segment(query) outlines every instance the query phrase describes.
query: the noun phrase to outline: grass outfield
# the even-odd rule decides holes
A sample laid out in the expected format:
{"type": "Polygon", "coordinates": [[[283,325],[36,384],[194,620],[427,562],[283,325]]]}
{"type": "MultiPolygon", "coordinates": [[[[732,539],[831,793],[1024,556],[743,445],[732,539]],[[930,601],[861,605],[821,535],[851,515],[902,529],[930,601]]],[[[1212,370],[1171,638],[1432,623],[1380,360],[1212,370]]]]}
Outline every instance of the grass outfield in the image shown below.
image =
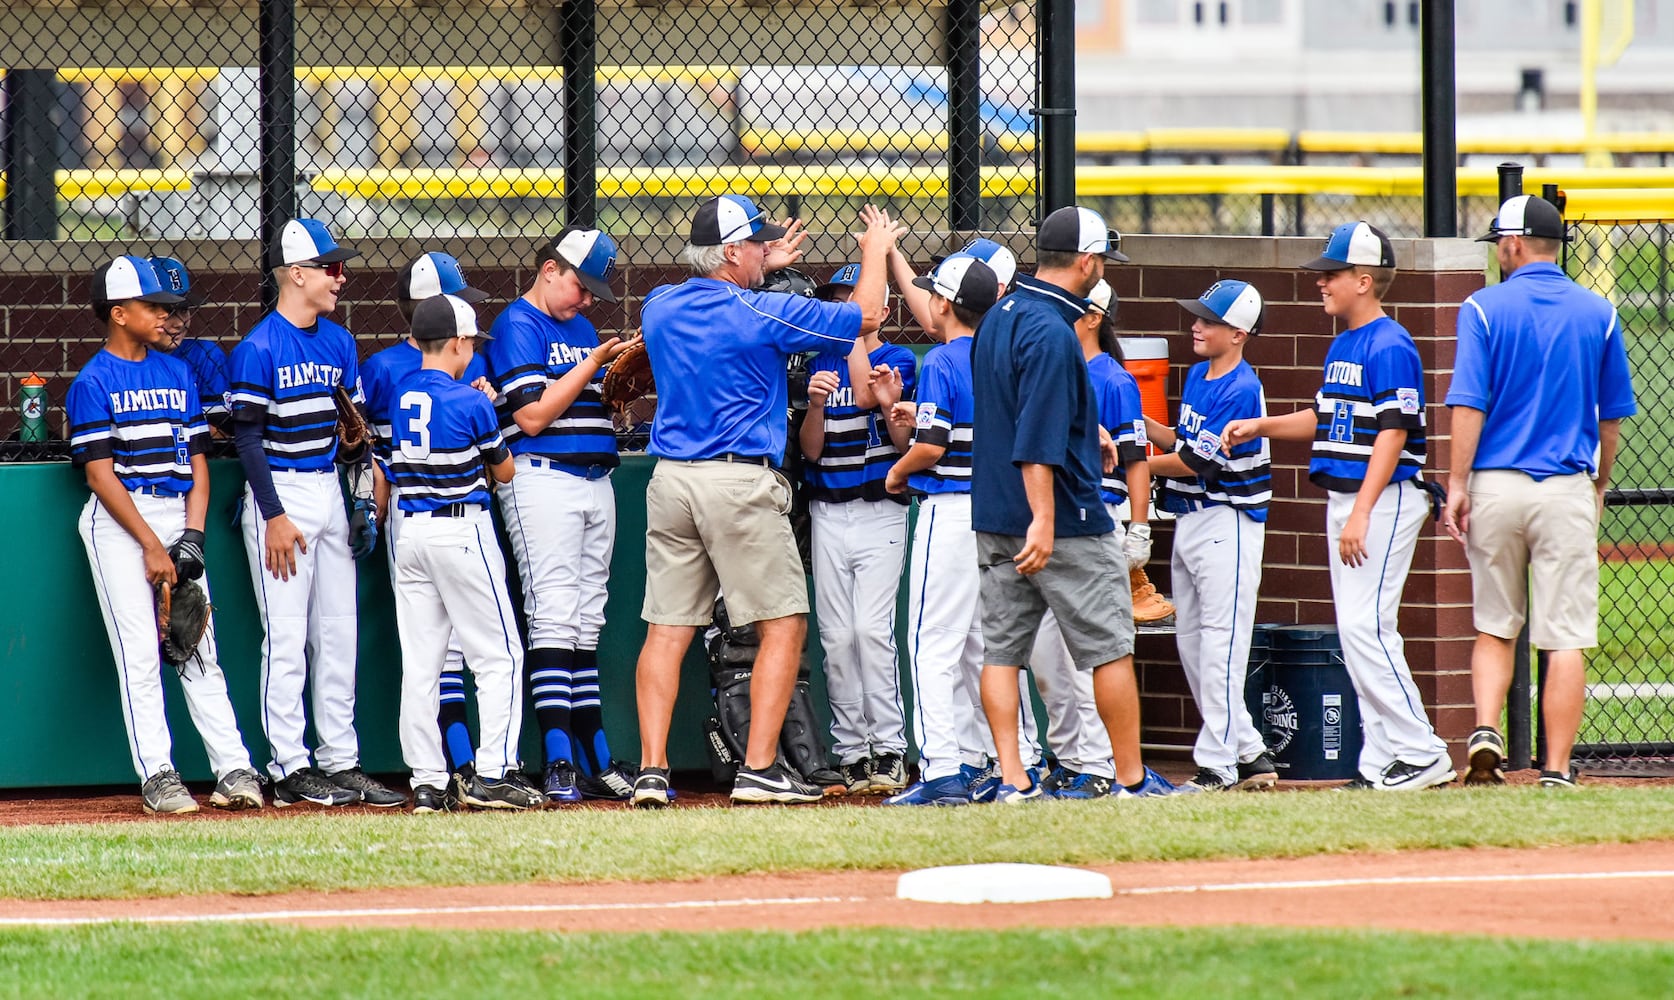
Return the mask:
{"type": "Polygon", "coordinates": [[[1493,846],[1519,847],[1664,839],[1674,830],[1674,787],[1601,787],[1560,794],[1527,786],[1496,789],[1453,789],[1414,796],[1324,792],[1184,797],[1142,801],[1046,802],[1020,808],[906,809],[876,808],[743,809],[722,807],[643,813],[625,809],[441,816],[319,814],[282,820],[186,821],[0,828],[0,896],[29,899],[100,898],[495,883],[661,880],[760,872],[902,869],[1000,861],[1071,864],[1248,857],[1296,857],[1338,852],[1493,846]]]}
{"type": "Polygon", "coordinates": [[[789,991],[823,998],[1176,996],[1180,997],[1401,996],[1476,998],[1485,995],[1532,997],[1608,996],[1616,1000],[1663,997],[1674,978],[1674,946],[1626,942],[1524,941],[1473,937],[1442,940],[1417,934],[1236,928],[1162,929],[1140,928],[973,932],[879,929],[786,933],[615,935],[297,929],[286,927],[117,927],[11,932],[0,935],[0,968],[6,996],[173,997],[185,995],[243,995],[459,997],[462,990],[474,996],[646,997],[678,992],[682,998],[784,997],[789,991]]]}

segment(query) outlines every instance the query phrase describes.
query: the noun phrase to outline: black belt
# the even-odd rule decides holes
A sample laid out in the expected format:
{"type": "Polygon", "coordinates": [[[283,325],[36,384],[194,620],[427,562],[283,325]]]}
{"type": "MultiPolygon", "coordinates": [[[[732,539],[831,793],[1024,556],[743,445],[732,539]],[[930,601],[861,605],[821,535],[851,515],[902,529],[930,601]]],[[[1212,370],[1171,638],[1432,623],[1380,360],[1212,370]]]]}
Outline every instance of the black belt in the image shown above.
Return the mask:
{"type": "Polygon", "coordinates": [[[426,515],[435,518],[460,518],[474,515],[487,509],[482,505],[473,503],[461,503],[447,505],[423,512],[409,512],[413,514],[426,515]]]}

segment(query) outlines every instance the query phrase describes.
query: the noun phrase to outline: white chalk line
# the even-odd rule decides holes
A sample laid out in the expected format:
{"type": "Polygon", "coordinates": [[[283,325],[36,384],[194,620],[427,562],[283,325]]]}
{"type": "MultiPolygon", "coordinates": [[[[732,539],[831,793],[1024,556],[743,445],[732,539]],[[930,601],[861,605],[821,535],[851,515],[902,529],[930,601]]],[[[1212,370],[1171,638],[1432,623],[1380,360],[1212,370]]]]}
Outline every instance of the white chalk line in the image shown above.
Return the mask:
{"type": "Polygon", "coordinates": [[[1674,878],[1674,870],[1646,870],[1640,871],[1493,874],[1425,876],[1399,876],[1264,882],[1218,883],[1130,888],[1117,890],[1117,895],[1141,896],[1147,895],[1261,891],[1276,891],[1379,886],[1402,886],[1569,881],[1588,881],[1674,878]]]}

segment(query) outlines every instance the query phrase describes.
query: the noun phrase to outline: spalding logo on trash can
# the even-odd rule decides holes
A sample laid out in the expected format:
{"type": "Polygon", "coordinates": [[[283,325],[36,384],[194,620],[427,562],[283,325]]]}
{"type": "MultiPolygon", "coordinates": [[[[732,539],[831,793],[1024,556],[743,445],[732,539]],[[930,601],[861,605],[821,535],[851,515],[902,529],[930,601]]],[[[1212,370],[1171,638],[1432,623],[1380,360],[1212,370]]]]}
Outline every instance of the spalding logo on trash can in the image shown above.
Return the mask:
{"type": "Polygon", "coordinates": [[[1282,688],[1275,685],[1263,692],[1263,708],[1264,734],[1270,753],[1281,754],[1292,742],[1299,727],[1298,714],[1290,697],[1282,688]]]}

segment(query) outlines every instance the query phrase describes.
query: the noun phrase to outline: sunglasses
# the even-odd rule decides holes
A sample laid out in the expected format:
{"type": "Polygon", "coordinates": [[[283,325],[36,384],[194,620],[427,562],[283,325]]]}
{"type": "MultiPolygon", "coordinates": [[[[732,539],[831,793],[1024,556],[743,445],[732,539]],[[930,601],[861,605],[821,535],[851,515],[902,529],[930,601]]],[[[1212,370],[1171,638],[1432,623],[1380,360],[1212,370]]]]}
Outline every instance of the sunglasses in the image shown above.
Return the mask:
{"type": "Polygon", "coordinates": [[[1114,229],[1107,230],[1108,250],[1119,250],[1122,238],[1122,234],[1118,231],[1114,229]]]}
{"type": "Polygon", "coordinates": [[[345,272],[345,264],[342,260],[328,263],[312,262],[304,262],[293,265],[302,268],[323,270],[330,278],[341,278],[345,272]]]}

